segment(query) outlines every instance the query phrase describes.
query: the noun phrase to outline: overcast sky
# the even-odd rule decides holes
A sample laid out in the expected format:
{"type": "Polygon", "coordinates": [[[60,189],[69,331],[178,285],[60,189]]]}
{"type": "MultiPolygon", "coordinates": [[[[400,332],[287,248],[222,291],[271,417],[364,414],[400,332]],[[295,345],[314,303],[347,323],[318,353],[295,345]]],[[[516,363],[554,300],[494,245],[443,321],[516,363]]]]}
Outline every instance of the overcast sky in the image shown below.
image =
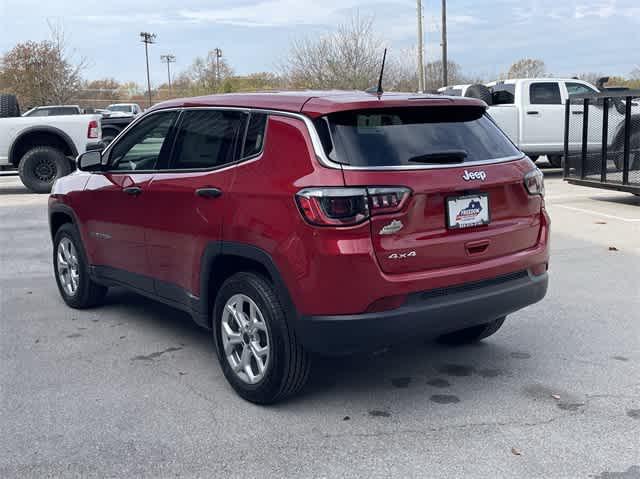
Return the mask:
{"type": "MultiPolygon", "coordinates": [[[[177,56],[176,71],[186,69],[195,56],[203,56],[216,47],[220,48],[238,75],[258,71],[275,71],[291,40],[302,36],[323,34],[345,19],[355,10],[374,17],[376,28],[387,40],[391,56],[416,45],[416,1],[410,0],[186,0],[172,3],[159,0],[49,0],[0,0],[0,53],[6,51],[19,41],[47,39],[48,35],[47,21],[63,22],[69,45],[76,51],[76,56],[91,59],[86,78],[113,77],[122,81],[145,82],[144,50],[139,38],[139,31],[152,31],[158,34],[157,44],[152,46],[150,56],[153,82],[157,84],[166,78],[166,72],[159,60],[161,54],[171,52],[177,56]]],[[[448,0],[450,59],[460,63],[464,71],[491,79],[506,69],[514,61],[524,56],[544,59],[550,72],[559,75],[573,75],[588,71],[625,75],[639,66],[638,46],[640,39],[640,0],[448,0]]],[[[439,57],[440,15],[440,0],[424,0],[427,61],[439,57]]]]}

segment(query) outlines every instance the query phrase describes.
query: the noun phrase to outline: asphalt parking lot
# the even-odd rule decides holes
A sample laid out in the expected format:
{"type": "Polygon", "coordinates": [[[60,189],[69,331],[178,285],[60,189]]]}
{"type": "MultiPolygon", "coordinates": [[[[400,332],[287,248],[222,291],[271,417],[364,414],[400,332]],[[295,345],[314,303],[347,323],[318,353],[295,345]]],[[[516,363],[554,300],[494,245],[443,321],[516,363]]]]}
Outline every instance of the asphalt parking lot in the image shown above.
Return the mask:
{"type": "Polygon", "coordinates": [[[640,478],[640,196],[565,185],[558,170],[547,170],[547,202],[552,218],[551,286],[546,300],[512,316],[500,332],[478,346],[451,348],[418,341],[372,355],[317,361],[309,385],[302,396],[273,407],[259,407],[240,400],[227,384],[218,365],[209,333],[191,324],[185,314],[119,290],[111,291],[107,305],[87,312],[68,309],[59,297],[52,275],[50,238],[47,231],[46,196],[28,194],[16,176],[0,176],[0,477],[395,477],[640,478]]]}

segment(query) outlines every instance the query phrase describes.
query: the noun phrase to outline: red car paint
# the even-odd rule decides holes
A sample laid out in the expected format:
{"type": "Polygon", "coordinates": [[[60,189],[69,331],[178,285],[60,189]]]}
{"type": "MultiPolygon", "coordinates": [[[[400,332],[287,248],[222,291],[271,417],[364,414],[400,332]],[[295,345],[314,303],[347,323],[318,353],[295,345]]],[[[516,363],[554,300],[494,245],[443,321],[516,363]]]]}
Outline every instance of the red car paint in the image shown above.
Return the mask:
{"type": "Polygon", "coordinates": [[[259,157],[220,170],[188,172],[78,172],[57,181],[49,203],[53,215],[64,205],[80,231],[90,264],[124,270],[142,278],[135,288],[169,300],[168,286],[181,289],[191,298],[204,298],[207,284],[202,277],[205,250],[212,241],[254,246],[271,257],[299,317],[330,315],[350,315],[395,308],[410,294],[493,278],[518,271],[545,273],[549,259],[549,219],[541,196],[528,194],[523,182],[524,175],[534,169],[533,163],[523,155],[518,159],[472,166],[407,170],[331,168],[320,162],[308,124],[303,118],[283,115],[277,112],[290,112],[314,118],[334,112],[375,108],[481,106],[477,100],[386,94],[381,98],[361,93],[316,93],[305,92],[213,96],[166,102],[150,110],[227,107],[270,110],[264,150],[259,157]],[[413,192],[399,212],[377,216],[356,225],[345,227],[317,227],[306,222],[294,198],[305,187],[405,186],[413,192]],[[492,220],[490,225],[450,231],[445,224],[445,199],[476,189],[488,194],[492,220]],[[206,187],[219,188],[224,194],[215,200],[194,196],[195,190],[206,187]],[[466,171],[485,171],[487,180],[471,185],[462,179],[466,171]],[[381,235],[377,233],[396,219],[405,226],[397,234],[381,235]],[[139,186],[143,193],[135,197],[123,193],[124,187],[139,186]],[[400,260],[390,259],[392,254],[413,254],[400,260]]]}

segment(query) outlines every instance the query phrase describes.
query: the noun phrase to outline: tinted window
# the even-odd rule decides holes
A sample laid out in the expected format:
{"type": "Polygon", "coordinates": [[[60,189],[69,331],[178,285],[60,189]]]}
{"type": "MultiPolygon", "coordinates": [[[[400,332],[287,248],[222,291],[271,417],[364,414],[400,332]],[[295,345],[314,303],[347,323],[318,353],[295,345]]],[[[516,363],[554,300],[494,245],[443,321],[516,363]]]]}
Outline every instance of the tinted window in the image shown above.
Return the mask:
{"type": "Polygon", "coordinates": [[[267,114],[253,113],[252,112],[247,131],[242,157],[244,158],[256,155],[261,152],[264,141],[267,119],[267,114]]]}
{"type": "Polygon", "coordinates": [[[492,101],[493,105],[514,104],[515,94],[515,85],[511,84],[497,84],[491,88],[492,96],[492,101]]]}
{"type": "Polygon", "coordinates": [[[237,148],[241,141],[241,136],[244,132],[247,116],[244,112],[217,110],[193,110],[184,113],[176,140],[175,151],[173,158],[172,169],[204,169],[218,167],[233,162],[237,157],[237,148]]]}
{"type": "Polygon", "coordinates": [[[26,115],[24,116],[35,117],[41,117],[48,116],[50,112],[46,109],[37,109],[30,112],[26,115]]]}
{"type": "Polygon", "coordinates": [[[577,83],[566,83],[567,88],[569,96],[580,94],[592,94],[597,93],[595,90],[583,84],[577,83]]]}
{"type": "Polygon", "coordinates": [[[561,98],[559,84],[555,82],[549,82],[545,83],[534,83],[530,85],[530,104],[561,104],[561,98]]]}
{"type": "Polygon", "coordinates": [[[144,119],[133,127],[115,144],[110,153],[111,169],[116,170],[150,170],[162,167],[168,161],[169,145],[165,144],[177,116],[177,111],[155,113],[144,119]]]}
{"type": "Polygon", "coordinates": [[[487,160],[519,155],[519,151],[485,114],[483,108],[458,106],[456,107],[414,108],[351,111],[332,114],[327,117],[316,120],[316,125],[327,154],[332,160],[354,166],[388,166],[454,163],[487,160]]]}

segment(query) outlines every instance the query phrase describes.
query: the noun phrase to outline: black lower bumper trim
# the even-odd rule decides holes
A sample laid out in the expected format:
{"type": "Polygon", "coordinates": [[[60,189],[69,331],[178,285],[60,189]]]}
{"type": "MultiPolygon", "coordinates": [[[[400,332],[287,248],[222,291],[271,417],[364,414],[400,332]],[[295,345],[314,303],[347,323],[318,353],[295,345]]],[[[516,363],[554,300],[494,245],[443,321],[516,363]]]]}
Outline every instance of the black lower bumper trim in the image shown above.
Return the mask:
{"type": "Polygon", "coordinates": [[[440,289],[436,295],[429,291],[412,294],[404,306],[391,311],[353,315],[315,316],[302,317],[296,323],[296,333],[306,348],[310,351],[322,354],[337,355],[368,351],[417,337],[429,338],[489,322],[512,313],[539,301],[545,296],[548,285],[548,273],[538,276],[515,273],[507,277],[498,278],[481,283],[474,283],[452,287],[444,295],[440,289]]]}

